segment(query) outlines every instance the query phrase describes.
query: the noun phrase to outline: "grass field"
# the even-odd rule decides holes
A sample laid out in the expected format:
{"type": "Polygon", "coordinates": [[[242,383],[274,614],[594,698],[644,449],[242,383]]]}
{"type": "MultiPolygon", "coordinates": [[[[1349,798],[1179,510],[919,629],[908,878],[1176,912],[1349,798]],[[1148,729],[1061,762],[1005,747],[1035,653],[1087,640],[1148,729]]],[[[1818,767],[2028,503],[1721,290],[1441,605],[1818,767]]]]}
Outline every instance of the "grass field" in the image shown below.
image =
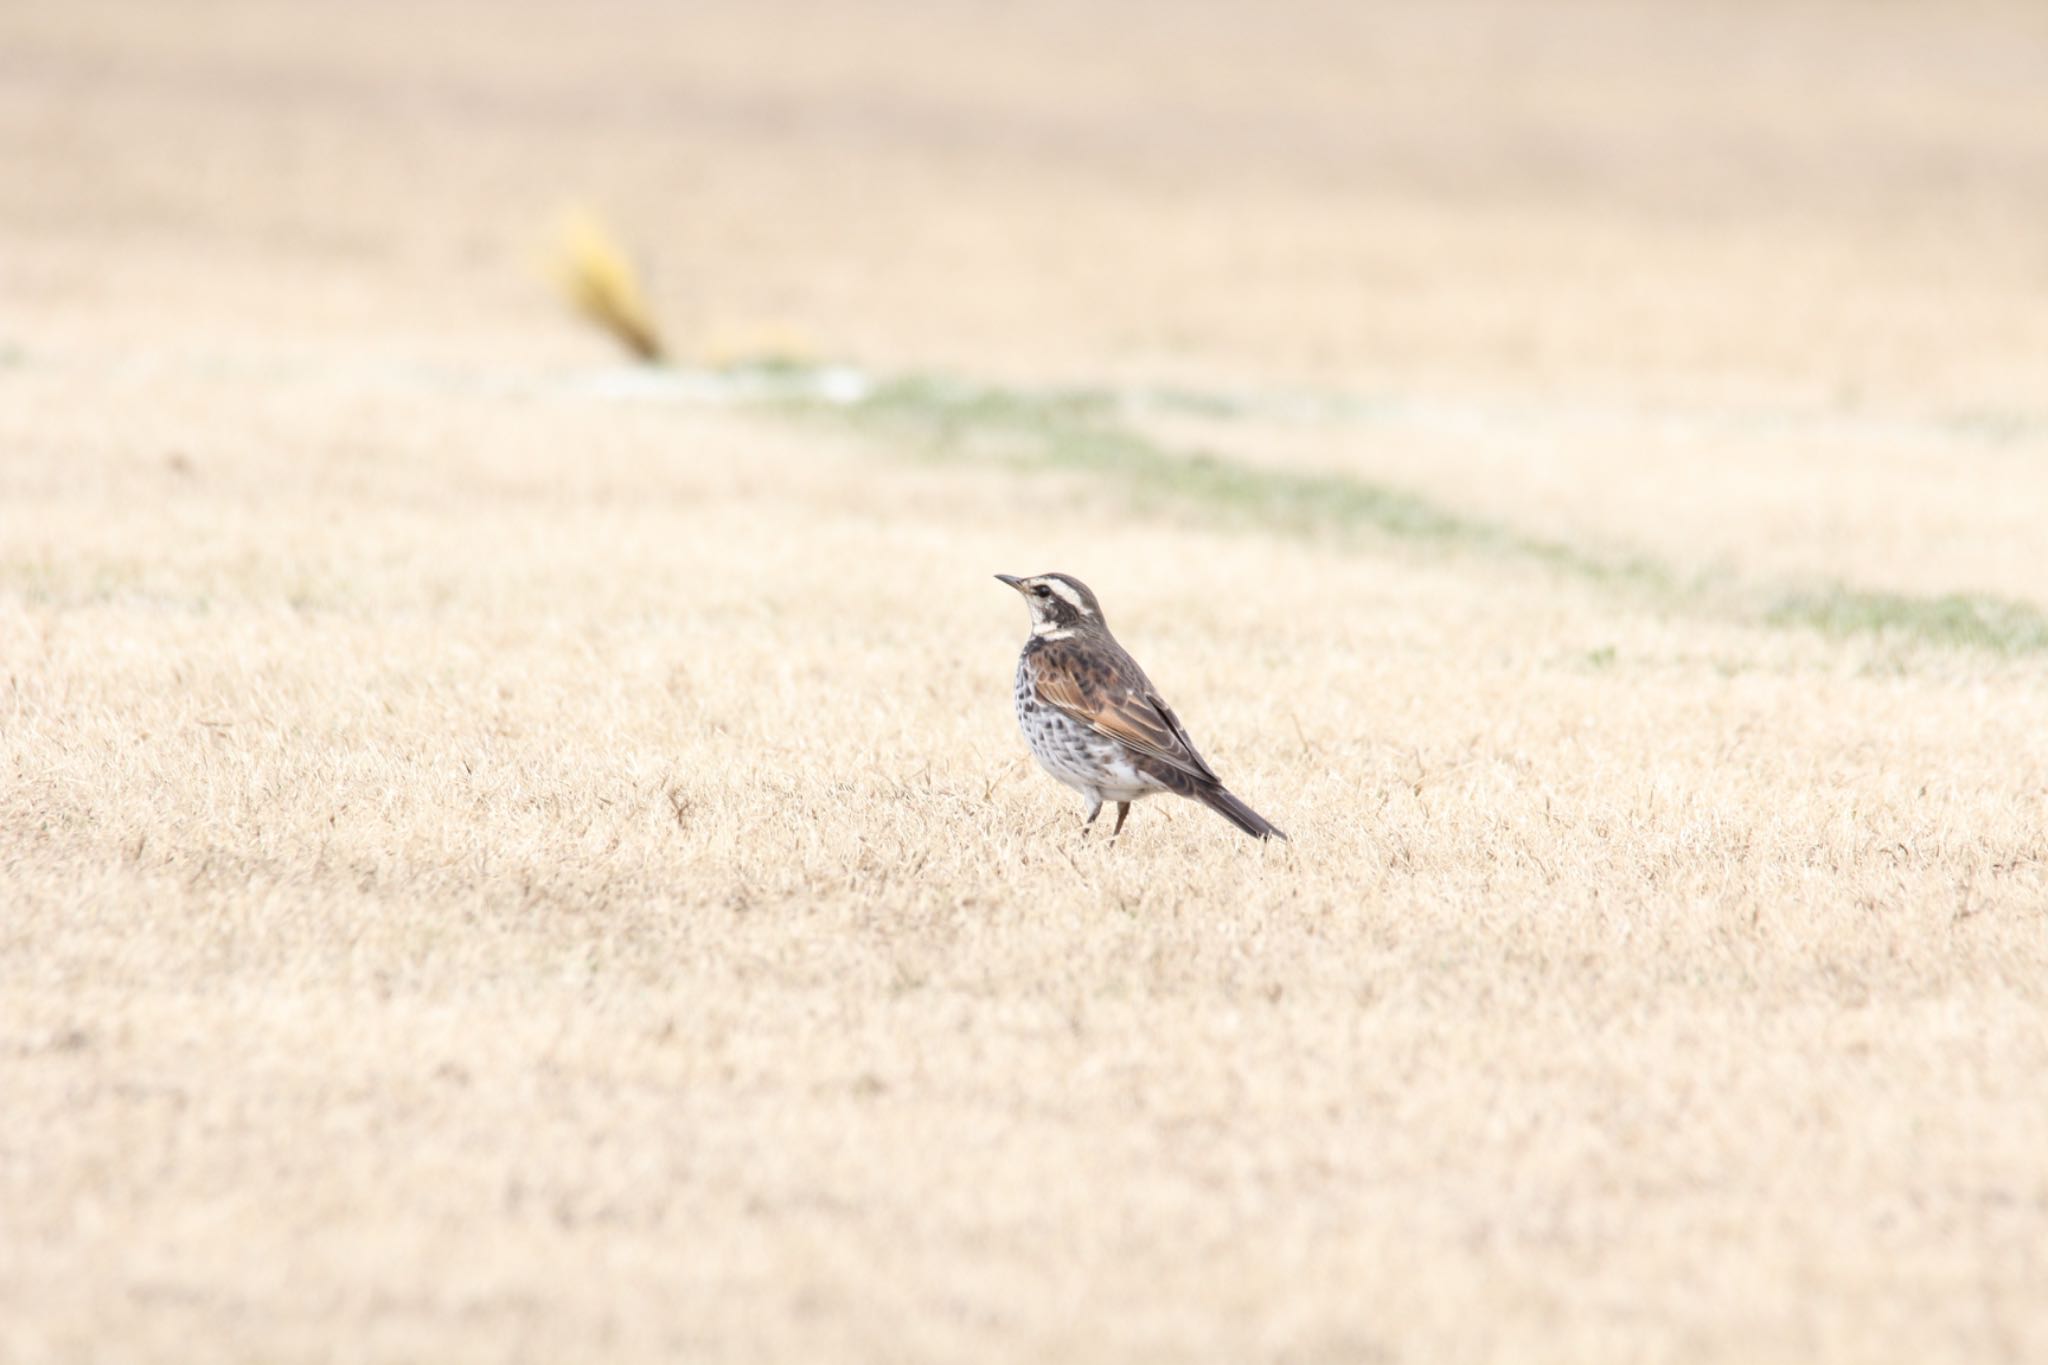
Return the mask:
{"type": "Polygon", "coordinates": [[[2034,4],[1167,6],[940,7],[427,5],[339,14],[259,3],[85,3],[0,8],[0,600],[0,1360],[2020,1361],[2048,1351],[2048,250],[2048,22],[2034,4]],[[1114,845],[1025,756],[1008,697],[1025,615],[994,572],[1081,575],[1233,789],[1294,836],[1264,848],[1192,804],[1146,802],[1114,845]],[[551,214],[585,197],[646,253],[677,365],[638,370],[570,316],[535,264],[551,214]]]}

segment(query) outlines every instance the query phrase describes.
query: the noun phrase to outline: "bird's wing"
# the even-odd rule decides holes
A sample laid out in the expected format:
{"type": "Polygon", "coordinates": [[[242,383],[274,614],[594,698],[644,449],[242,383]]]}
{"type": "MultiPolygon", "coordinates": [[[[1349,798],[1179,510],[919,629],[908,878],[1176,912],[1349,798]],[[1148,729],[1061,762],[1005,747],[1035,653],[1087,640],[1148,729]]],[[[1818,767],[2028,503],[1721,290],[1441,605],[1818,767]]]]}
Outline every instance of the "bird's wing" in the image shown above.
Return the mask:
{"type": "Polygon", "coordinates": [[[1146,700],[1171,729],[1178,741],[1181,749],[1193,763],[1198,772],[1209,780],[1220,784],[1220,780],[1198,752],[1177,715],[1157,693],[1147,691],[1146,700]]]}
{"type": "Polygon", "coordinates": [[[1070,653],[1043,650],[1032,680],[1038,699],[1105,736],[1209,783],[1219,782],[1173,712],[1133,663],[1119,668],[1120,661],[1077,661],[1070,653]]]}

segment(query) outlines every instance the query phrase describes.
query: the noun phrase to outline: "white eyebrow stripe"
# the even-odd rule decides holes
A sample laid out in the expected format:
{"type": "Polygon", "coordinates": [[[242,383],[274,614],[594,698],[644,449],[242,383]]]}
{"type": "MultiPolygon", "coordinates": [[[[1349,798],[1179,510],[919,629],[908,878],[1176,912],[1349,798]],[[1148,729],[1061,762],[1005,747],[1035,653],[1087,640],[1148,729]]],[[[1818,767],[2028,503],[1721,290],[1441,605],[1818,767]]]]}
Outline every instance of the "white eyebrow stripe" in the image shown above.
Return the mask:
{"type": "Polygon", "coordinates": [[[1085,608],[1079,596],[1074,589],[1063,581],[1055,578],[1044,580],[1047,586],[1077,610],[1085,612],[1085,608]]]}

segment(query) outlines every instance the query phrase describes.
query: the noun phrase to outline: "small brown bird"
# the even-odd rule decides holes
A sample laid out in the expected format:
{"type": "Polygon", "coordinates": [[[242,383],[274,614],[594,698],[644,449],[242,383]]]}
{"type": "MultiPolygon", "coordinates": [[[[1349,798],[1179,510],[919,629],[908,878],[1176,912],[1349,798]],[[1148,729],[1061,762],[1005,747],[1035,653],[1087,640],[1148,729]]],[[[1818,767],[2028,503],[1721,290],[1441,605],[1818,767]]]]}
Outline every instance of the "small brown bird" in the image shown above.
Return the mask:
{"type": "Polygon", "coordinates": [[[1052,776],[1080,792],[1089,803],[1084,826],[1093,822],[1107,800],[1118,806],[1112,837],[1121,831],[1131,802],[1165,790],[1204,803],[1248,834],[1261,839],[1287,836],[1225,789],[1142,669],[1111,635],[1092,591],[1070,575],[1051,573],[1031,577],[995,576],[1024,596],[1031,614],[1031,636],[1020,655],[1015,680],[1015,702],[1020,728],[1036,759],[1052,776]]]}

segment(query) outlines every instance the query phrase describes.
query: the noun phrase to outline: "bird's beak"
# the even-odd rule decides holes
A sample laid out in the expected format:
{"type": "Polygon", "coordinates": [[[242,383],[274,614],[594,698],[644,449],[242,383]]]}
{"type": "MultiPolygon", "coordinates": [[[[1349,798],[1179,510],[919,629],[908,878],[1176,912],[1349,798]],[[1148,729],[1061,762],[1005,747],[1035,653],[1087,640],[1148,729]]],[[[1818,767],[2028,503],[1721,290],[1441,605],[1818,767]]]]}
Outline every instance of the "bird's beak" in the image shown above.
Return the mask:
{"type": "Polygon", "coordinates": [[[1023,592],[1023,579],[1005,574],[996,574],[995,578],[1006,585],[1019,592],[1023,592]]]}

